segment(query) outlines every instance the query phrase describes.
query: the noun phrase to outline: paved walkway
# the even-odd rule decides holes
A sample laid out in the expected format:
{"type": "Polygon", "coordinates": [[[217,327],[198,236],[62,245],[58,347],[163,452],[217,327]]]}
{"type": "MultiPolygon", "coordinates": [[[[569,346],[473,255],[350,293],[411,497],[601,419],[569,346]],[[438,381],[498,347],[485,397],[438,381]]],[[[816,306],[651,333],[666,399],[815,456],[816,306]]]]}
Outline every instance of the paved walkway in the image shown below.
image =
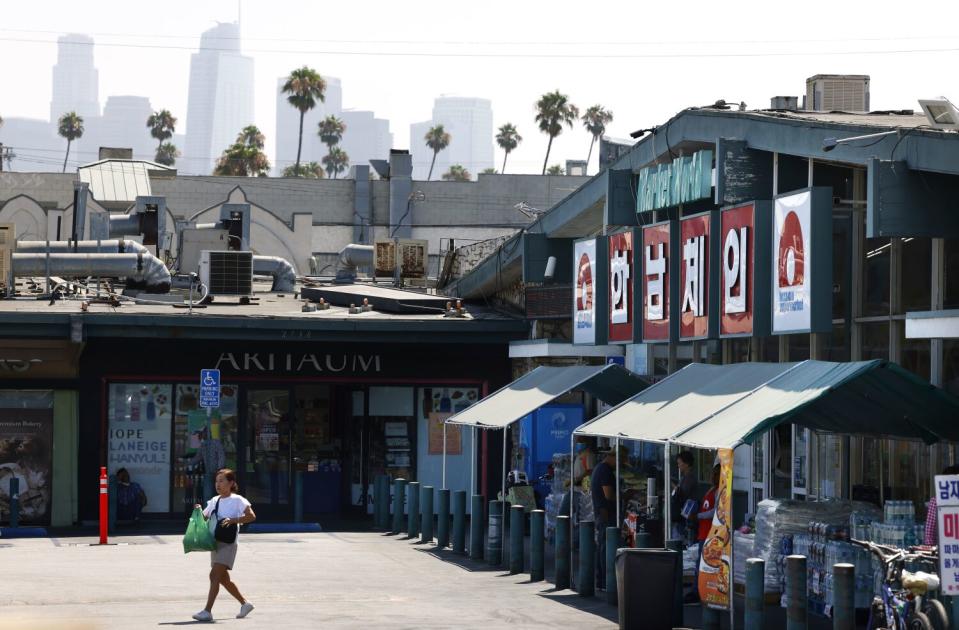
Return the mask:
{"type": "MultiPolygon", "coordinates": [[[[442,552],[438,558],[430,547],[378,533],[323,533],[315,534],[242,534],[233,580],[257,609],[245,620],[234,619],[239,605],[222,589],[213,612],[217,624],[240,628],[501,628],[575,628],[579,630],[616,628],[616,610],[597,597],[585,599],[568,590],[554,592],[551,583],[528,583],[528,575],[513,575],[442,552]]],[[[95,539],[73,538],[0,540],[0,565],[7,569],[0,583],[0,630],[45,628],[80,630],[158,628],[195,624],[190,615],[204,607],[208,583],[209,555],[204,553],[183,554],[179,535],[117,537],[118,546],[86,546],[95,539]]]]}

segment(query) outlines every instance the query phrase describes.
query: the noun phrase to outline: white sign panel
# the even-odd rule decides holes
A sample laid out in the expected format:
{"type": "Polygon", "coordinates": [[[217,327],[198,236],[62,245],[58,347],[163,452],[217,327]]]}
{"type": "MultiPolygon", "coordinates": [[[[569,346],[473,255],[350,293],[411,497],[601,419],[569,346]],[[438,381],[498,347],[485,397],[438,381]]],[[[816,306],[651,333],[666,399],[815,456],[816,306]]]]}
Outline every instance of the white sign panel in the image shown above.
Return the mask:
{"type": "Polygon", "coordinates": [[[941,593],[948,595],[959,595],[959,475],[936,475],[935,480],[935,496],[937,507],[938,542],[940,561],[940,567],[941,593]]]}
{"type": "Polygon", "coordinates": [[[596,240],[579,241],[574,244],[574,275],[576,282],[573,300],[574,323],[573,342],[586,344],[595,343],[596,333],[596,246],[596,240]]]}
{"type": "Polygon", "coordinates": [[[772,329],[774,333],[808,331],[811,326],[811,192],[805,191],[797,194],[776,199],[774,213],[772,289],[772,329]]]}
{"type": "Polygon", "coordinates": [[[109,437],[108,472],[112,475],[124,467],[129,473],[131,481],[140,485],[148,500],[143,512],[167,512],[169,508],[171,451],[170,446],[172,415],[172,384],[111,384],[109,406],[109,437]]]}

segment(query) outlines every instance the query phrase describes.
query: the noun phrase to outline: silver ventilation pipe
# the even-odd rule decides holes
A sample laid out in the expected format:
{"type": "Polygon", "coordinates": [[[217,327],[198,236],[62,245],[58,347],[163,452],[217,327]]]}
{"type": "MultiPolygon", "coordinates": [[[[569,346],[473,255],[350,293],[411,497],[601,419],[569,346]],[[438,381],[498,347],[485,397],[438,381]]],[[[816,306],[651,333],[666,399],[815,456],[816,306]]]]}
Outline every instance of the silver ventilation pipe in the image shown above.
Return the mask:
{"type": "Polygon", "coordinates": [[[273,256],[262,256],[252,255],[253,275],[269,275],[273,277],[273,283],[271,287],[271,291],[276,292],[293,292],[296,279],[296,271],[292,264],[284,258],[273,256]]]}
{"type": "Polygon", "coordinates": [[[146,246],[136,241],[125,239],[109,239],[107,240],[85,240],[79,241],[75,244],[71,241],[17,241],[16,251],[20,253],[43,253],[47,251],[54,253],[150,253],[146,246]]]}
{"type": "Polygon", "coordinates": [[[336,268],[336,273],[335,282],[339,284],[352,284],[355,280],[358,267],[372,267],[374,262],[374,245],[347,244],[340,252],[336,268]]]}
{"type": "Polygon", "coordinates": [[[128,286],[137,287],[142,286],[152,293],[168,293],[171,285],[171,273],[160,260],[148,253],[45,253],[47,252],[22,253],[14,252],[12,260],[13,276],[18,277],[55,275],[60,276],[92,276],[125,278],[128,286]]]}

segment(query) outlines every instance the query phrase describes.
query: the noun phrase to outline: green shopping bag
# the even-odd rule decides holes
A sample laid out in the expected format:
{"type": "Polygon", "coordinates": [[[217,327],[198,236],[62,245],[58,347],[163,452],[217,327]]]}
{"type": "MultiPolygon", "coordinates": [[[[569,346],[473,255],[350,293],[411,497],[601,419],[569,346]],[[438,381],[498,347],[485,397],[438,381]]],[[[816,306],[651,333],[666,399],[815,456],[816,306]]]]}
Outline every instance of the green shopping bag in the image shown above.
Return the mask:
{"type": "Polygon", "coordinates": [[[186,532],[183,538],[184,553],[188,553],[194,551],[213,551],[216,547],[216,543],[207,523],[200,508],[194,508],[193,512],[190,518],[186,532]]]}

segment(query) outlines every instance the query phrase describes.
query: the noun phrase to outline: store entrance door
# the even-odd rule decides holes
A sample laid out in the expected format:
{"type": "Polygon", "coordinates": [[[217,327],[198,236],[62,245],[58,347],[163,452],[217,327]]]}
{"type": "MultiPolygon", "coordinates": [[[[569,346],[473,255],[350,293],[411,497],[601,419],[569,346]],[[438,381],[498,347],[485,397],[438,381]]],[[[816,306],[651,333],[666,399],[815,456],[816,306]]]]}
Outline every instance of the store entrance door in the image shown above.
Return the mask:
{"type": "Polygon", "coordinates": [[[241,491],[251,502],[258,515],[273,519],[291,519],[293,515],[291,473],[293,469],[293,447],[289,389],[249,389],[247,393],[247,461],[245,482],[241,491]]]}

